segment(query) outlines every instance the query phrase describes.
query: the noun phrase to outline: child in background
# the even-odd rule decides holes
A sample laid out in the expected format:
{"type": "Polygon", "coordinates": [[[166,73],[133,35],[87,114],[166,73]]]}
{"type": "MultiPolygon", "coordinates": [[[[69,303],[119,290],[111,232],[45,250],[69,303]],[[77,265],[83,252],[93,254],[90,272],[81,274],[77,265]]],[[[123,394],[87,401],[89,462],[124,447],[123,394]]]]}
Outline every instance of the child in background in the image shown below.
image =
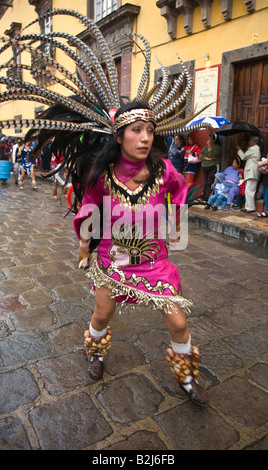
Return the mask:
{"type": "Polygon", "coordinates": [[[246,183],[244,179],[244,170],[240,170],[238,174],[239,178],[238,186],[239,188],[239,195],[235,198],[234,207],[237,208],[241,208],[245,203],[245,185],[246,183]]]}
{"type": "Polygon", "coordinates": [[[219,173],[219,172],[215,174],[215,179],[213,185],[212,184],[213,193],[209,198],[206,206],[205,207],[206,211],[212,207],[212,210],[217,210],[219,206],[223,206],[226,204],[228,191],[230,189],[228,185],[224,180],[225,178],[223,174],[224,173],[219,173]]]}

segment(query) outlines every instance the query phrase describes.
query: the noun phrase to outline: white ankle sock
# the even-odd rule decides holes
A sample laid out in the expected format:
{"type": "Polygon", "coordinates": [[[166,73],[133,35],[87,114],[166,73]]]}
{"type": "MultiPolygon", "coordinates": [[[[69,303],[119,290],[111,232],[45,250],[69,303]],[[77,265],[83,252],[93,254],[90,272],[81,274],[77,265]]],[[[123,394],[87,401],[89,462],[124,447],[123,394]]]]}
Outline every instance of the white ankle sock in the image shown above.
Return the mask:
{"type": "MultiPolygon", "coordinates": [[[[89,331],[90,335],[96,339],[98,339],[105,335],[107,332],[107,327],[102,330],[99,331],[94,329],[91,325],[91,322],[90,324],[89,331]]],[[[101,356],[99,356],[99,360],[102,361],[103,361],[103,357],[101,356]]],[[[91,358],[91,362],[93,360],[94,356],[91,358]]]]}
{"type": "Polygon", "coordinates": [[[102,330],[99,331],[94,329],[91,325],[91,324],[90,322],[89,332],[91,336],[92,336],[96,339],[98,339],[105,335],[107,332],[107,327],[102,330]]]}
{"type": "Polygon", "coordinates": [[[182,354],[187,354],[191,352],[191,337],[189,334],[189,338],[187,342],[185,343],[177,343],[171,340],[171,342],[172,348],[175,353],[182,354]]]}

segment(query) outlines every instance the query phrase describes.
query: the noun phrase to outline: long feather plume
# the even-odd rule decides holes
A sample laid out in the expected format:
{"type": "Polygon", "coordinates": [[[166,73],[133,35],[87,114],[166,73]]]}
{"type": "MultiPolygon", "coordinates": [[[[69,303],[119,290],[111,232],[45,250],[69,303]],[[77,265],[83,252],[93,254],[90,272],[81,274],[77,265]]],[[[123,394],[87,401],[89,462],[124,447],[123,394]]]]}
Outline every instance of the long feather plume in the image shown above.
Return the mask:
{"type": "MultiPolygon", "coordinates": [[[[65,156],[64,164],[72,175],[74,189],[77,200],[81,201],[83,194],[81,183],[84,171],[88,171],[97,151],[106,139],[111,137],[113,130],[113,122],[108,111],[120,108],[124,99],[129,98],[120,96],[116,68],[111,52],[100,30],[92,20],[76,11],[65,9],[55,9],[35,19],[26,26],[16,38],[0,37],[0,82],[3,86],[0,95],[0,103],[25,100],[39,103],[47,107],[36,118],[6,119],[0,122],[0,128],[6,129],[17,128],[28,128],[26,138],[36,138],[38,142],[36,152],[50,141],[53,149],[61,149],[65,156]],[[65,32],[55,31],[45,34],[28,33],[28,28],[44,19],[67,15],[77,20],[86,28],[86,33],[98,46],[98,57],[87,44],[77,36],[65,32]],[[55,58],[40,48],[46,44],[56,51],[55,58]],[[17,64],[14,55],[14,50],[23,57],[23,63],[17,64]],[[72,63],[72,72],[66,68],[65,57],[72,63]],[[38,84],[34,84],[30,74],[37,79],[38,84]],[[49,87],[57,84],[57,91],[49,87]],[[41,62],[43,66],[39,67],[37,62],[41,62]],[[56,58],[61,56],[60,63],[56,58]],[[9,53],[11,58],[6,60],[9,53]]],[[[207,127],[212,132],[211,125],[186,126],[201,110],[183,119],[179,119],[185,108],[185,104],[193,85],[192,76],[178,56],[182,71],[176,83],[170,83],[169,73],[162,63],[156,58],[162,73],[162,81],[160,85],[156,84],[150,88],[151,50],[148,42],[141,34],[132,34],[132,39],[144,57],[145,65],[138,87],[136,99],[145,104],[154,112],[156,123],[155,133],[161,136],[173,135],[207,127]],[[181,85],[184,80],[185,84],[183,91],[181,85]]]]}

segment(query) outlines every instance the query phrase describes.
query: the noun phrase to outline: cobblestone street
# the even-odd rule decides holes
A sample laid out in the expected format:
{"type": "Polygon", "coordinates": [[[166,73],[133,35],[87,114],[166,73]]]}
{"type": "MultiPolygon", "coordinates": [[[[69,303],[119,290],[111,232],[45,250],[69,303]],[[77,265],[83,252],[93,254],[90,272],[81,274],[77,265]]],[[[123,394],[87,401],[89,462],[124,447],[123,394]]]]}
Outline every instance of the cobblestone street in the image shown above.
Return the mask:
{"type": "Polygon", "coordinates": [[[12,180],[6,187],[0,186],[0,229],[1,233],[0,282],[0,381],[0,449],[5,450],[165,450],[215,450],[268,449],[267,311],[268,297],[267,287],[268,269],[267,249],[189,224],[189,243],[186,250],[172,253],[171,259],[179,268],[184,296],[195,303],[188,321],[193,344],[199,346],[202,363],[200,381],[209,391],[210,403],[208,408],[203,409],[193,405],[176,384],[165,358],[169,337],[160,312],[143,306],[118,310],[111,323],[113,333],[112,346],[104,360],[105,368],[104,379],[97,383],[89,377],[83,349],[83,332],[87,328],[94,305],[94,298],[89,296],[90,286],[85,273],[77,269],[77,253],[78,243],[72,228],[72,213],[65,217],[68,210],[65,196],[53,201],[51,183],[38,181],[38,191],[32,191],[29,178],[25,183],[25,189],[21,192],[12,180]]]}

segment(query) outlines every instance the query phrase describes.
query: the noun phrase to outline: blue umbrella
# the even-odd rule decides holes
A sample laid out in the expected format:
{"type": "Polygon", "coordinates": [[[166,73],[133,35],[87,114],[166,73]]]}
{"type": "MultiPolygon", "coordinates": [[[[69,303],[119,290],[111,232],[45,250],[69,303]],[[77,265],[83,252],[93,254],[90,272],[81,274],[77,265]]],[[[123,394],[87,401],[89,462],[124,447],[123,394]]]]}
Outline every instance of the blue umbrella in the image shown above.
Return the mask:
{"type": "Polygon", "coordinates": [[[223,117],[219,116],[214,117],[208,116],[204,117],[198,117],[189,122],[186,127],[191,126],[196,124],[200,124],[205,123],[210,124],[214,129],[218,129],[219,128],[223,125],[227,123],[229,123],[229,121],[223,117]]]}

